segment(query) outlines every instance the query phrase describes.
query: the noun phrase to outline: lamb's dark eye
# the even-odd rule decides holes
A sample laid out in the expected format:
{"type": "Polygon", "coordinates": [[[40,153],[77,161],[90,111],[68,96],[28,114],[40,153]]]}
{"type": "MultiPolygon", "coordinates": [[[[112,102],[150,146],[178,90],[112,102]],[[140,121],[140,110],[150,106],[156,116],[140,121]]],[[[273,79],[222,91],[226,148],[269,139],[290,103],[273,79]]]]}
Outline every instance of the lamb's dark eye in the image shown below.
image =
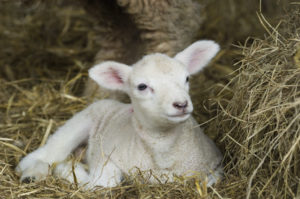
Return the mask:
{"type": "Polygon", "coordinates": [[[189,77],[187,77],[186,80],[186,82],[189,82],[189,77]]]}
{"type": "Polygon", "coordinates": [[[146,89],[147,87],[147,85],[142,83],[140,84],[139,84],[137,88],[138,88],[138,90],[142,91],[146,89]]]}

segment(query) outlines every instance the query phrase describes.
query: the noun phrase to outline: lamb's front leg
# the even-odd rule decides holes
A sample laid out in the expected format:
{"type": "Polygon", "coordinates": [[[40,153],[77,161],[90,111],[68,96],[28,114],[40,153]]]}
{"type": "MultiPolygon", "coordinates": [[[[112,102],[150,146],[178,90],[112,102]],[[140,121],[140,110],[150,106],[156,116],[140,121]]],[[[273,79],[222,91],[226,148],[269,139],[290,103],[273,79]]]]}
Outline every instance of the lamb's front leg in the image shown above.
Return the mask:
{"type": "Polygon", "coordinates": [[[98,165],[95,167],[91,167],[91,165],[89,165],[89,181],[87,185],[85,186],[89,189],[91,189],[95,187],[96,186],[110,187],[114,187],[121,183],[122,179],[122,173],[121,169],[117,167],[114,163],[108,160],[108,161],[98,165]]]}
{"type": "Polygon", "coordinates": [[[76,114],[61,127],[50,137],[45,145],[32,152],[22,159],[16,169],[21,175],[21,182],[27,182],[44,179],[48,174],[50,165],[56,162],[64,161],[70,153],[83,142],[88,139],[89,133],[92,126],[92,119],[90,115],[90,111],[91,107],[90,107],[76,114]]]}
{"type": "Polygon", "coordinates": [[[87,156],[89,171],[89,181],[87,185],[85,186],[89,189],[91,189],[95,187],[96,186],[111,187],[117,186],[122,180],[123,174],[121,169],[111,160],[111,156],[112,156],[114,151],[107,153],[111,155],[106,155],[104,154],[102,146],[98,139],[94,137],[96,135],[92,135],[89,139],[88,145],[87,156]]]}
{"type": "Polygon", "coordinates": [[[97,186],[106,187],[114,187],[118,185],[121,181],[122,179],[122,173],[120,169],[113,163],[110,161],[106,162],[103,164],[99,164],[94,168],[90,168],[88,173],[85,169],[82,163],[74,163],[74,164],[70,161],[67,162],[64,162],[56,166],[55,171],[54,169],[54,174],[60,178],[66,179],[67,180],[72,183],[75,183],[74,173],[75,174],[77,182],[82,188],[87,190],[91,190],[97,187],[97,186]]]}

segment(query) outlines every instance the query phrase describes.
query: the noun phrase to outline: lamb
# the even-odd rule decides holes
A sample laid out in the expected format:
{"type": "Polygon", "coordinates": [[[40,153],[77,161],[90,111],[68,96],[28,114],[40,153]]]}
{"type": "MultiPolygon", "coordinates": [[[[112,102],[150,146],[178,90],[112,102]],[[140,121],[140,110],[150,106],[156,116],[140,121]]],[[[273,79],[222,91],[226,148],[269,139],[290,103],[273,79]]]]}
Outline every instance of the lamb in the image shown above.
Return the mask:
{"type": "MultiPolygon", "coordinates": [[[[121,182],[124,175],[129,173],[132,168],[138,168],[143,171],[151,170],[156,177],[168,176],[170,182],[173,175],[184,175],[189,171],[204,173],[208,180],[208,185],[214,184],[222,175],[222,155],[213,142],[205,135],[192,117],[193,106],[188,92],[189,88],[189,76],[196,73],[209,63],[219,50],[219,45],[212,41],[202,40],[194,43],[172,58],[166,55],[157,53],[145,56],[131,67],[124,64],[111,61],[104,62],[93,67],[89,71],[89,76],[104,88],[126,92],[131,97],[131,104],[126,104],[110,99],[106,99],[95,102],[82,111],[76,114],[61,127],[50,137],[45,145],[34,151],[21,160],[16,170],[21,173],[21,182],[27,182],[34,180],[43,180],[48,174],[50,165],[55,164],[54,175],[74,182],[72,172],[72,163],[64,160],[82,143],[88,139],[87,159],[88,165],[88,172],[80,162],[73,167],[78,183],[88,189],[92,189],[97,186],[112,187],[116,186],[121,182]]],[[[155,183],[154,177],[151,182],[155,183]]]]}

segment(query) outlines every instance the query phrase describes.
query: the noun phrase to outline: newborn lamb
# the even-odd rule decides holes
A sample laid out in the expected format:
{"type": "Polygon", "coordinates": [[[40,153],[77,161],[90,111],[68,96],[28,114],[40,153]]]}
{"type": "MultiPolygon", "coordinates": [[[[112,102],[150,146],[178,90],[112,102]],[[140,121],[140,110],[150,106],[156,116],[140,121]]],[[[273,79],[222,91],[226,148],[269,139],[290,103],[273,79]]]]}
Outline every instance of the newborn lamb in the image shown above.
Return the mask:
{"type": "MultiPolygon", "coordinates": [[[[92,104],[88,107],[71,118],[50,137],[45,145],[34,151],[23,158],[17,167],[17,171],[21,173],[21,181],[26,182],[44,179],[48,174],[50,165],[57,163],[53,174],[73,182],[72,163],[64,161],[74,150],[84,142],[88,140],[87,160],[88,164],[88,171],[86,171],[81,163],[77,163],[73,168],[76,175],[77,182],[89,189],[98,186],[110,187],[117,186],[122,180],[124,174],[128,174],[134,168],[138,168],[143,171],[151,170],[154,175],[158,177],[168,176],[171,182],[174,175],[186,175],[190,171],[201,173],[207,176],[208,185],[215,183],[222,175],[222,156],[215,144],[205,135],[192,117],[193,106],[189,94],[189,76],[196,73],[206,66],[219,50],[219,45],[212,41],[204,40],[196,42],[172,58],[162,54],[151,54],[144,57],[131,67],[127,65],[111,61],[104,62],[95,66],[89,70],[90,77],[103,87],[108,89],[124,91],[131,97],[131,104],[124,104],[114,100],[101,100],[92,104]]],[[[151,182],[156,183],[155,178],[150,178],[151,182]]]]}

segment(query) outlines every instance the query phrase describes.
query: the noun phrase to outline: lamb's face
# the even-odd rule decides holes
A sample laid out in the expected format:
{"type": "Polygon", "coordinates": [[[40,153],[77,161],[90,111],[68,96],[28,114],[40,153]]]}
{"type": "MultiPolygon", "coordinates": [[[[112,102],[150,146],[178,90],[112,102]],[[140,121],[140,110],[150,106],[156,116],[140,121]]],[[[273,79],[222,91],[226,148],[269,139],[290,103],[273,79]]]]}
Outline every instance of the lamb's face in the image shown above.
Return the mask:
{"type": "Polygon", "coordinates": [[[89,70],[90,77],[96,81],[100,85],[107,89],[124,91],[130,95],[136,117],[144,122],[144,124],[149,123],[149,127],[164,127],[185,121],[190,115],[193,110],[192,103],[188,93],[189,88],[188,81],[188,76],[198,72],[209,63],[219,50],[219,45],[212,41],[204,40],[194,43],[179,53],[173,58],[160,54],[154,54],[146,56],[132,67],[127,65],[111,61],[104,62],[95,66],[89,70]]]}
{"type": "Polygon", "coordinates": [[[189,73],[185,65],[174,59],[161,54],[154,54],[145,57],[133,66],[133,69],[128,82],[129,92],[134,108],[138,111],[141,116],[158,124],[159,123],[168,124],[179,123],[188,119],[193,110],[193,106],[188,92],[189,90],[189,73]]]}

